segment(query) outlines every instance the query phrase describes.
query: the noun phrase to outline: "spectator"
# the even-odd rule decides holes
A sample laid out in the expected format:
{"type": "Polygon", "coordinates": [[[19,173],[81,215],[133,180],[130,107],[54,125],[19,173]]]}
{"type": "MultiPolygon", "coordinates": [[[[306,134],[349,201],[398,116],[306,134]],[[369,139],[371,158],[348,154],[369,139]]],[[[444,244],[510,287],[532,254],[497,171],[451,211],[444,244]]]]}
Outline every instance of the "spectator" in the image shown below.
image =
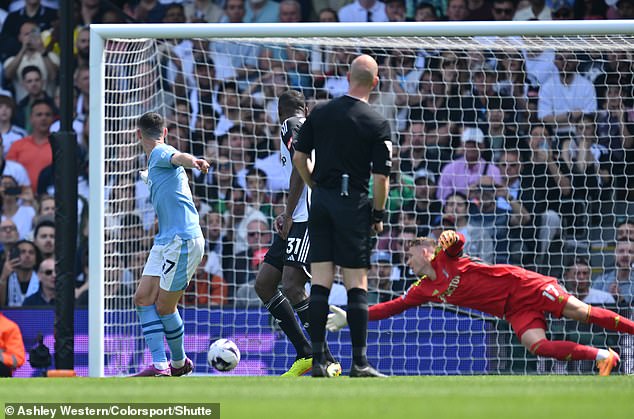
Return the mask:
{"type": "Polygon", "coordinates": [[[608,292],[613,295],[617,303],[630,304],[634,303],[634,242],[626,241],[620,241],[616,243],[615,254],[615,268],[604,273],[593,280],[593,288],[608,292]]]}
{"type": "Polygon", "coordinates": [[[414,19],[417,22],[429,22],[438,20],[438,16],[435,7],[429,3],[421,2],[416,7],[414,19]]]}
{"type": "Polygon", "coordinates": [[[46,52],[43,44],[40,31],[34,23],[26,22],[21,26],[18,38],[21,44],[21,49],[14,55],[6,59],[3,64],[5,73],[4,76],[7,80],[12,81],[17,103],[27,95],[22,83],[22,69],[28,66],[35,66],[40,69],[46,91],[52,95],[55,89],[55,82],[59,65],[59,58],[54,52],[46,52]]]}
{"type": "Polygon", "coordinates": [[[1,59],[17,54],[20,49],[19,35],[22,25],[26,22],[33,22],[40,32],[51,27],[51,23],[57,18],[57,11],[42,5],[40,0],[26,0],[24,7],[8,14],[2,26],[2,31],[0,35],[2,42],[2,54],[1,59]]]}
{"type": "Polygon", "coordinates": [[[470,185],[477,183],[482,176],[491,176],[496,184],[501,182],[499,169],[494,165],[486,161],[482,157],[482,152],[485,147],[485,140],[484,135],[479,128],[469,127],[465,127],[461,136],[463,148],[463,155],[445,166],[441,173],[437,191],[438,198],[444,203],[447,197],[456,192],[464,194],[468,192],[470,185]]]}
{"type": "Polygon", "coordinates": [[[77,52],[75,56],[76,63],[75,64],[75,68],[82,67],[89,67],[90,38],[90,29],[87,25],[78,30],[77,35],[75,41],[75,47],[77,52]]]}
{"type": "Polygon", "coordinates": [[[138,0],[135,9],[135,18],[140,21],[146,23],[161,23],[166,12],[167,6],[163,4],[158,0],[138,0]]]}
{"type": "Polygon", "coordinates": [[[189,283],[185,291],[183,302],[185,306],[196,306],[200,308],[222,306],[228,302],[228,292],[229,290],[227,285],[222,277],[208,272],[205,267],[208,263],[208,255],[203,255],[201,262],[197,268],[193,278],[189,283]]]}
{"type": "Polygon", "coordinates": [[[334,9],[330,8],[325,8],[320,10],[318,14],[318,18],[319,22],[332,23],[340,22],[337,13],[334,9]]]}
{"type": "Polygon", "coordinates": [[[517,0],[493,0],[493,5],[491,10],[493,16],[493,20],[498,21],[507,21],[512,20],[516,12],[517,0]]]}
{"type": "Polygon", "coordinates": [[[0,263],[3,265],[11,253],[11,251],[19,239],[19,236],[17,228],[15,224],[12,220],[8,219],[3,219],[0,223],[0,263]]]}
{"type": "Polygon", "coordinates": [[[554,145],[557,152],[561,151],[561,142],[574,136],[576,123],[580,121],[584,113],[594,113],[597,109],[597,103],[595,89],[591,82],[577,72],[578,61],[575,54],[570,52],[558,52],[555,57],[555,64],[559,72],[546,81],[539,89],[538,116],[544,123],[552,126],[558,140],[554,145]]]}
{"type": "Polygon", "coordinates": [[[27,171],[30,181],[32,190],[37,192],[38,180],[41,171],[52,163],[52,150],[49,142],[50,128],[53,121],[53,110],[49,103],[45,100],[36,100],[33,104],[30,118],[33,129],[31,135],[14,142],[7,155],[7,160],[13,160],[23,165],[27,171]]]}
{"type": "MultiPolygon", "coordinates": [[[[53,221],[48,219],[44,219],[37,224],[34,230],[33,239],[34,243],[39,250],[43,258],[54,258],[55,248],[55,225],[53,221]]],[[[136,237],[137,240],[143,237],[136,237]]],[[[140,224],[140,218],[139,220],[139,226],[140,224]]]]}
{"type": "Polygon", "coordinates": [[[634,0],[620,0],[616,3],[618,12],[621,19],[634,19],[634,0]]]}
{"type": "MultiPolygon", "coordinates": [[[[22,69],[22,83],[27,94],[23,99],[18,102],[15,114],[15,121],[17,125],[25,128],[27,132],[31,132],[32,128],[30,119],[32,106],[36,100],[45,100],[52,106],[54,115],[58,113],[54,103],[53,98],[49,96],[44,87],[41,70],[36,66],[27,66],[22,69]]],[[[8,147],[5,147],[5,153],[8,152],[8,147]]],[[[26,132],[23,136],[16,139],[26,137],[26,132]]]]}
{"type": "Polygon", "coordinates": [[[493,20],[491,0],[468,0],[468,9],[469,13],[468,18],[471,21],[488,21],[493,20]]]}
{"type": "Polygon", "coordinates": [[[187,22],[201,22],[216,23],[220,21],[223,15],[223,10],[212,0],[196,0],[185,3],[185,14],[187,22]]]}
{"type": "Polygon", "coordinates": [[[553,0],[551,8],[551,16],[553,20],[571,20],[575,18],[574,13],[574,0],[553,0]]]}
{"type": "Polygon", "coordinates": [[[12,124],[12,120],[16,113],[16,108],[15,103],[11,96],[0,95],[0,135],[2,139],[2,146],[4,146],[4,157],[10,148],[12,143],[21,138],[25,137],[27,134],[23,128],[12,124]]]}
{"type": "Polygon", "coordinates": [[[297,1],[293,0],[282,0],[280,3],[280,23],[297,23],[302,21],[302,7],[297,1]]]}
{"type": "MultiPolygon", "coordinates": [[[[480,226],[469,224],[468,219],[469,209],[467,196],[460,192],[454,192],[448,196],[443,207],[442,216],[438,226],[439,231],[446,229],[453,229],[458,232],[469,238],[465,242],[468,246],[464,249],[466,253],[472,256],[480,258],[489,263],[493,263],[494,259],[494,243],[492,238],[488,231],[480,226]]],[[[434,235],[440,234],[435,230],[434,235]]]]}
{"type": "Polygon", "coordinates": [[[580,300],[588,304],[614,304],[616,299],[608,292],[600,290],[596,288],[591,288],[591,269],[588,258],[583,256],[576,256],[572,262],[567,265],[564,271],[563,278],[564,286],[566,290],[580,300]]]}
{"type": "Polygon", "coordinates": [[[524,219],[528,220],[530,217],[521,206],[514,200],[512,205],[505,199],[496,199],[497,190],[496,186],[489,177],[482,177],[479,183],[471,186],[469,193],[469,224],[486,229],[492,238],[495,252],[494,259],[495,263],[518,263],[522,261],[518,258],[521,254],[521,241],[519,237],[519,231],[511,228],[519,225],[524,219]],[[515,243],[520,243],[516,247],[515,243]]]}
{"type": "Polygon", "coordinates": [[[389,22],[402,22],[406,21],[406,9],[405,0],[385,0],[385,11],[389,22]]]}
{"type": "Polygon", "coordinates": [[[79,9],[77,15],[78,18],[77,23],[79,26],[89,28],[89,25],[95,23],[106,23],[102,21],[102,17],[106,10],[102,10],[100,0],[79,0],[79,9]]]}
{"type": "Polygon", "coordinates": [[[25,350],[22,335],[19,326],[14,322],[6,317],[0,311],[0,377],[11,377],[14,371],[23,365],[25,360],[25,350]]]}
{"type": "Polygon", "coordinates": [[[246,3],[246,13],[244,19],[244,23],[277,23],[280,19],[280,13],[281,3],[270,0],[248,0],[246,3]]]}
{"type": "Polygon", "coordinates": [[[33,225],[38,225],[40,221],[46,220],[50,221],[54,221],[55,215],[55,200],[53,196],[45,194],[42,194],[37,196],[37,202],[35,206],[36,211],[36,215],[33,219],[33,225]]]}
{"type": "Polygon", "coordinates": [[[624,219],[617,224],[616,229],[616,237],[617,241],[625,241],[634,242],[634,219],[624,219]]]}
{"type": "Polygon", "coordinates": [[[368,272],[368,305],[376,304],[380,302],[389,301],[392,297],[390,275],[391,277],[392,266],[390,253],[383,251],[374,251],[370,258],[370,262],[371,266],[368,272]]]}
{"type": "Polygon", "coordinates": [[[55,306],[56,289],[55,286],[56,279],[55,264],[55,260],[50,257],[46,257],[40,264],[38,270],[38,277],[40,281],[39,291],[24,299],[22,307],[32,306],[55,306]]]}
{"type": "Polygon", "coordinates": [[[442,206],[439,201],[435,198],[435,175],[424,169],[419,169],[415,174],[414,178],[415,186],[415,203],[416,223],[418,226],[418,236],[427,236],[431,235],[431,228],[433,221],[440,217],[442,206]]]}
{"type": "Polygon", "coordinates": [[[230,275],[232,279],[227,281],[230,287],[229,296],[235,295],[235,291],[241,286],[247,284],[251,285],[254,281],[260,264],[263,260],[267,250],[272,241],[272,232],[266,220],[252,217],[246,224],[247,249],[235,255],[235,266],[233,271],[230,275]]]}
{"type": "Polygon", "coordinates": [[[388,20],[385,9],[385,4],[377,0],[356,0],[352,3],[344,6],[339,9],[338,15],[341,22],[387,22],[388,20]]]}
{"type": "Polygon", "coordinates": [[[448,21],[466,21],[469,16],[469,11],[467,3],[467,0],[448,0],[447,5],[446,17],[448,21]]]}
{"type": "Polygon", "coordinates": [[[518,21],[541,20],[551,20],[551,9],[546,4],[546,0],[528,0],[528,6],[517,10],[512,20],[518,21]]]}
{"type": "MultiPolygon", "coordinates": [[[[546,150],[535,152],[533,159],[521,155],[517,149],[507,149],[501,154],[498,164],[500,168],[502,182],[498,188],[498,200],[502,206],[513,209],[518,218],[521,232],[520,236],[523,241],[524,249],[522,264],[529,265],[541,262],[547,257],[553,241],[561,232],[562,217],[553,208],[558,209],[557,203],[561,200],[562,192],[555,179],[563,179],[555,162],[549,161],[550,157],[546,150]]],[[[535,128],[532,134],[537,135],[543,131],[535,128]]],[[[570,189],[570,184],[566,182],[568,193],[570,189]]]]}
{"type": "Polygon", "coordinates": [[[38,249],[32,242],[25,240],[21,240],[16,243],[14,252],[6,259],[0,274],[0,307],[20,307],[26,298],[38,292],[40,283],[38,276],[35,270],[40,258],[38,249]]]}
{"type": "MultiPolygon", "coordinates": [[[[19,198],[24,195],[23,189],[14,178],[8,175],[2,175],[0,178],[0,196],[2,203],[0,210],[3,219],[11,219],[16,225],[18,229],[20,239],[23,239],[30,235],[32,228],[32,222],[35,215],[35,211],[31,204],[27,205],[20,202],[19,198]]],[[[28,196],[31,196],[29,192],[28,196]]]]}

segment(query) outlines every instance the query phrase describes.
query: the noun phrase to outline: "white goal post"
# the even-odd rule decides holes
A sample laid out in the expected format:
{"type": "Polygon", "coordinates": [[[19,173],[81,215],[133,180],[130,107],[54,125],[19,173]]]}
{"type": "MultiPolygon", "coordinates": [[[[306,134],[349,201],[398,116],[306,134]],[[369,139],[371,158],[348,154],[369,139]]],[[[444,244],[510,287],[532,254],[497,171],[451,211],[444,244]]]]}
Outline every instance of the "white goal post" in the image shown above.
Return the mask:
{"type": "MultiPolygon", "coordinates": [[[[106,336],[107,314],[118,310],[124,322],[136,322],[133,307],[108,300],[105,289],[107,272],[128,266],[110,265],[107,259],[114,251],[105,238],[111,218],[126,215],[122,205],[115,214],[107,208],[114,195],[108,177],[119,169],[128,176],[136,169],[136,157],[131,155],[130,164],[117,166],[115,160],[122,159],[120,153],[134,153],[133,116],[140,116],[143,106],[166,114],[162,104],[165,92],[160,88],[142,101],[134,102],[134,95],[114,93],[111,81],[120,76],[107,69],[106,60],[107,42],[114,39],[136,41],[166,39],[220,39],[236,42],[316,45],[331,39],[332,45],[348,45],[347,39],[363,39],[362,43],[370,48],[396,48],[400,45],[409,50],[453,50],[468,51],[482,49],[512,52],[514,47],[540,50],[553,49],[559,51],[608,51],[612,49],[634,52],[634,22],[622,20],[606,21],[544,21],[516,22],[351,23],[253,24],[144,24],[90,25],[90,147],[89,290],[89,376],[96,377],[127,373],[122,369],[106,369],[106,356],[114,357],[118,351],[142,351],[125,359],[136,361],[143,360],[143,336],[130,336],[127,344],[115,345],[106,336]],[[129,105],[131,111],[130,120],[117,120],[108,109],[129,105]],[[126,146],[111,155],[117,146],[126,146]],[[478,37],[487,41],[474,42],[478,37]]],[[[474,363],[481,366],[465,367],[468,373],[480,373],[494,369],[491,364],[505,362],[506,356],[483,355],[489,348],[480,350],[474,363]]],[[[145,53],[147,57],[161,52],[146,51],[140,46],[128,54],[125,50],[113,59],[125,66],[145,53]]],[[[399,350],[379,347],[382,343],[374,343],[375,351],[389,357],[403,357],[399,350]]],[[[446,326],[460,332],[459,319],[454,313],[446,326]]],[[[467,312],[466,319],[474,318],[483,323],[491,321],[486,317],[467,312]]],[[[457,373],[458,369],[449,366],[440,368],[447,374],[457,373]]],[[[505,338],[493,337],[484,332],[480,342],[505,338]]],[[[505,351],[503,341],[490,344],[501,352],[505,351]]],[[[586,255],[585,251],[573,245],[573,255],[586,255]]],[[[210,315],[192,320],[203,323],[212,321],[210,315]]],[[[121,79],[147,76],[127,73],[121,79]]],[[[428,370],[414,366],[411,371],[422,373],[428,370]]],[[[395,366],[393,370],[400,374],[408,370],[395,366]]],[[[456,336],[454,345],[462,345],[461,336],[456,336]]],[[[612,266],[592,266],[605,271],[612,266]]],[[[124,328],[114,339],[118,339],[126,333],[124,328]]],[[[382,326],[387,329],[393,324],[386,321],[382,326]]],[[[632,342],[623,345],[632,351],[632,342]]],[[[125,195],[116,195],[118,199],[125,201],[125,195]]],[[[405,116],[405,125],[410,123],[409,116],[405,116]]],[[[542,362],[541,371],[554,367],[544,367],[542,362]]],[[[458,358],[461,350],[455,348],[458,358]]],[[[121,240],[137,240],[129,237],[121,240]]],[[[408,325],[399,322],[401,328],[408,325]]],[[[626,368],[632,368],[631,361],[626,368]]]]}

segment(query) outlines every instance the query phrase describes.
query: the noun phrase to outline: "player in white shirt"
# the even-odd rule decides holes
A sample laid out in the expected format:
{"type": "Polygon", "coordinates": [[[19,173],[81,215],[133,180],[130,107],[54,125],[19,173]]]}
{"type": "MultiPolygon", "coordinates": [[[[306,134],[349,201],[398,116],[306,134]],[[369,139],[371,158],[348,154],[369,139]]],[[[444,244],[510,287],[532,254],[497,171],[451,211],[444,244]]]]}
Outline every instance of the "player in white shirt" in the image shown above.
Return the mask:
{"type": "MultiPolygon", "coordinates": [[[[294,310],[306,329],[309,329],[309,298],[303,285],[310,279],[308,254],[310,246],[308,231],[309,190],[293,166],[292,159],[297,134],[305,119],[306,109],[303,95],[299,91],[288,90],[280,94],[278,108],[279,120],[283,121],[281,125],[281,162],[282,170],[289,180],[289,191],[285,211],[275,221],[276,234],[274,240],[263,261],[255,281],[255,290],[265,306],[278,321],[280,326],[293,345],[297,353],[296,359],[291,367],[283,376],[300,376],[312,370],[312,346],[302,331],[295,317],[294,310]],[[284,294],[277,288],[281,282],[284,294]]],[[[341,374],[341,367],[327,349],[328,371],[333,376],[341,374]]]]}

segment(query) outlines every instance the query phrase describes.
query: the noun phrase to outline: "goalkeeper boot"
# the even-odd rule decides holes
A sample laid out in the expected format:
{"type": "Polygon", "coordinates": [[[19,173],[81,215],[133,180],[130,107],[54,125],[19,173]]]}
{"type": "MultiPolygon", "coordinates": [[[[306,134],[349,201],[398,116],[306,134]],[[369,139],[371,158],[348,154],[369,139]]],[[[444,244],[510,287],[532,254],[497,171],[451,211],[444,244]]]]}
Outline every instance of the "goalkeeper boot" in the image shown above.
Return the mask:
{"type": "Polygon", "coordinates": [[[329,377],[335,377],[340,376],[342,372],[342,368],[340,363],[336,361],[328,361],[326,365],[326,371],[329,377]]]}
{"type": "Polygon", "coordinates": [[[171,376],[171,373],[170,368],[164,369],[162,370],[157,368],[153,365],[149,366],[149,367],[134,375],[131,377],[167,377],[171,376]]]}
{"type": "Polygon", "coordinates": [[[173,367],[170,362],[170,365],[171,375],[177,377],[184,376],[192,374],[194,367],[193,360],[192,362],[189,358],[185,358],[185,362],[183,366],[179,368],[173,367]]]}
{"type": "Polygon", "coordinates": [[[288,371],[281,375],[284,377],[298,377],[303,375],[308,372],[312,369],[313,359],[312,357],[305,357],[296,359],[288,371]]]}
{"type": "Polygon", "coordinates": [[[597,367],[599,370],[599,376],[609,376],[612,370],[620,361],[620,357],[615,351],[608,347],[609,355],[607,359],[597,361],[597,367]]]}
{"type": "Polygon", "coordinates": [[[353,364],[350,371],[350,377],[387,377],[387,375],[381,373],[375,369],[375,368],[368,364],[364,366],[360,366],[353,364]]]}

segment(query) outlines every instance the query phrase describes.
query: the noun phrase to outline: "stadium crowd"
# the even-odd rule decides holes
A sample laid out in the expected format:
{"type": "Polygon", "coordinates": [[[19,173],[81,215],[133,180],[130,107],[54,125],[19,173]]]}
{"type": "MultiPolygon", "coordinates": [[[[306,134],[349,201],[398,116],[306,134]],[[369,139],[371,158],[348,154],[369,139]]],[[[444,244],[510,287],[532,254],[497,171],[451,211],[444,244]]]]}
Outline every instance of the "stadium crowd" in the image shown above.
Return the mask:
{"type": "MultiPolygon", "coordinates": [[[[378,239],[370,273],[371,300],[377,302],[393,298],[417,279],[405,266],[403,244],[418,236],[437,236],[444,228],[456,229],[467,238],[467,252],[490,263],[512,263],[555,276],[580,298],[632,305],[634,296],[634,223],[631,219],[634,195],[634,63],[631,50],[597,52],[483,48],[481,52],[436,48],[401,48],[323,47],[308,45],[268,46],[196,39],[162,41],[160,66],[168,96],[169,143],[180,150],[208,158],[213,167],[208,174],[192,172],[192,182],[208,251],[186,293],[184,304],[198,307],[259,304],[252,282],[274,234],[273,221],[283,208],[286,186],[275,173],[279,160],[279,126],[276,97],[288,87],[302,91],[311,105],[346,93],[349,59],[364,51],[378,58],[381,82],[369,102],[391,122],[394,138],[388,227],[378,239]]],[[[0,308],[54,303],[55,198],[49,134],[59,129],[59,23],[56,0],[0,1],[0,80],[0,171],[0,308]]],[[[87,305],[88,282],[87,249],[89,54],[89,23],[176,22],[365,22],[588,19],[634,18],[634,0],[523,0],[355,0],[251,0],[117,1],[81,0],[76,2],[75,55],[75,112],[73,124],[80,150],[78,187],[80,229],[76,294],[78,307],[87,305]]],[[[111,173],[126,173],[108,179],[106,266],[106,296],[109,307],[129,307],[156,225],[137,172],[144,167],[139,148],[123,146],[109,163],[111,173]],[[118,163],[139,162],[135,170],[117,171],[118,163]]],[[[334,303],[345,304],[345,291],[331,294],[334,303]]],[[[135,68],[136,74],[152,74],[146,62],[135,68]]]]}

